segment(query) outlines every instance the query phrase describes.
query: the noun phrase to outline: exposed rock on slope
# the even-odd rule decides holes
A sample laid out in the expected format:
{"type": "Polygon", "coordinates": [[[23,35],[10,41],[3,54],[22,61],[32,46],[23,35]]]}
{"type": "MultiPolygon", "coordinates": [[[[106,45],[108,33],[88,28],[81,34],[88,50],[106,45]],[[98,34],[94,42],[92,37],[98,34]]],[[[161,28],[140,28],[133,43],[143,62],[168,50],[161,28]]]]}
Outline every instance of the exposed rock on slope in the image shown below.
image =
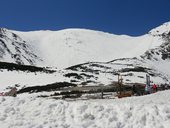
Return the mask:
{"type": "Polygon", "coordinates": [[[0,57],[1,61],[7,62],[11,62],[24,65],[25,64],[31,65],[35,65],[37,61],[42,61],[34,52],[31,48],[31,46],[25,41],[17,35],[6,29],[2,28],[0,28],[0,57]]]}

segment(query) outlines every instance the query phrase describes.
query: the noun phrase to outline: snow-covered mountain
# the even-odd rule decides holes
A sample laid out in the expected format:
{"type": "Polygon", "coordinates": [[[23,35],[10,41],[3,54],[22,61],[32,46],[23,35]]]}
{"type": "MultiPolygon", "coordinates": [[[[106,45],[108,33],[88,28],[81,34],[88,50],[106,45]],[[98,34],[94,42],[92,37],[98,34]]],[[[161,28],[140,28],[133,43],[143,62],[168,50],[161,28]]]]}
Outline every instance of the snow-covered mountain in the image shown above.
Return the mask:
{"type": "Polygon", "coordinates": [[[4,62],[11,62],[15,63],[20,64],[34,65],[38,63],[36,62],[42,61],[34,52],[31,45],[29,44],[16,34],[9,30],[2,28],[0,28],[0,60],[4,62]]]}
{"type": "Polygon", "coordinates": [[[0,29],[0,51],[1,53],[0,60],[4,62],[10,62],[25,65],[29,65],[58,68],[56,72],[52,74],[32,73],[20,73],[17,71],[7,71],[1,70],[0,75],[3,77],[5,73],[12,77],[7,78],[0,83],[4,86],[15,83],[19,83],[24,86],[43,85],[43,83],[65,82],[69,82],[81,85],[92,84],[109,84],[117,80],[117,73],[121,73],[124,78],[124,83],[135,83],[133,82],[145,83],[145,77],[146,73],[150,73],[153,83],[168,83],[170,80],[170,73],[167,69],[170,63],[170,21],[160,26],[151,30],[148,34],[136,37],[133,37],[125,35],[117,35],[96,31],[84,29],[68,29],[57,31],[42,31],[22,32],[4,29],[0,29]]]}
{"type": "MultiPolygon", "coordinates": [[[[10,51],[2,57],[7,58],[17,55],[18,60],[17,63],[18,63],[20,58],[20,62],[24,64],[29,64],[23,59],[27,58],[25,59],[31,64],[36,63],[41,64],[35,61],[35,57],[43,59],[42,65],[47,66],[51,66],[61,68],[66,68],[70,66],[87,62],[106,62],[114,59],[138,57],[148,50],[155,48],[161,45],[163,41],[159,35],[165,30],[166,34],[169,28],[168,23],[166,23],[158,28],[152,30],[147,34],[137,37],[132,37],[125,35],[117,35],[96,31],[84,29],[68,29],[57,31],[44,31],[22,32],[14,31],[3,29],[1,29],[1,39],[5,44],[10,51]],[[7,46],[16,42],[21,45],[24,45],[20,50],[23,49],[23,51],[27,49],[28,51],[24,53],[21,50],[21,54],[18,54],[19,50],[10,50],[8,47],[15,49],[17,49],[15,45],[7,46]],[[24,46],[29,47],[24,49],[24,46]],[[13,52],[11,56],[11,52],[13,52]]],[[[3,59],[6,61],[16,62],[16,61],[9,59],[3,59]]],[[[1,48],[3,45],[1,43],[1,48]]]]}
{"type": "MultiPolygon", "coordinates": [[[[145,83],[146,74],[149,74],[151,77],[151,82],[159,84],[164,83],[169,83],[170,81],[170,70],[168,70],[168,68],[170,64],[170,28],[169,30],[170,23],[166,23],[150,31],[149,34],[145,35],[146,36],[151,36],[152,39],[147,41],[150,45],[146,51],[142,54],[131,54],[131,58],[127,58],[129,54],[127,52],[127,56],[125,58],[115,59],[111,61],[107,62],[94,62],[86,63],[69,67],[68,69],[67,67],[68,73],[65,74],[74,80],[80,81],[80,78],[85,81],[82,82],[89,83],[87,82],[93,83],[97,83],[108,84],[114,81],[117,81],[117,74],[119,73],[123,76],[125,84],[126,83],[134,83],[138,82],[141,83],[145,83]],[[159,44],[161,45],[155,46],[155,44],[159,44]],[[157,42],[155,41],[153,42],[156,38],[157,42]],[[85,75],[81,73],[86,73],[86,75],[85,75]],[[74,74],[72,73],[74,70],[74,74]],[[90,78],[87,76],[91,76],[90,78]],[[137,57],[132,57],[135,56],[137,57]]],[[[141,45],[142,51],[144,46],[141,45]]]]}
{"type": "MultiPolygon", "coordinates": [[[[129,85],[135,84],[140,86],[142,90],[146,80],[146,74],[149,74],[152,83],[161,84],[170,83],[170,72],[169,68],[170,62],[170,22],[162,25],[152,30],[147,34],[137,37],[132,37],[124,35],[115,35],[107,33],[83,29],[69,29],[57,31],[44,31],[22,32],[4,29],[0,29],[0,95],[5,97],[0,97],[0,125],[4,128],[10,127],[15,128],[27,128],[34,127],[38,128],[47,127],[61,127],[65,128],[78,127],[108,127],[125,128],[129,127],[140,128],[146,127],[163,128],[169,128],[170,124],[170,101],[169,99],[170,95],[169,90],[139,97],[133,96],[129,98],[120,99],[116,99],[117,88],[111,84],[116,81],[118,72],[123,78],[124,89],[128,84],[128,88],[132,89],[129,85]],[[8,90],[11,91],[11,87],[17,87],[17,97],[10,97],[4,94],[9,94],[8,90]],[[88,100],[81,99],[100,98],[104,89],[104,99],[88,100]],[[66,98],[66,100],[61,100],[61,98],[66,98]],[[107,92],[110,88],[112,91],[107,92]],[[77,99],[75,102],[73,98],[77,99]]],[[[158,87],[158,91],[166,89],[158,87]]]]}
{"type": "Polygon", "coordinates": [[[151,35],[157,36],[161,36],[163,34],[168,34],[170,31],[170,22],[167,22],[153,29],[149,32],[151,35]]]}
{"type": "Polygon", "coordinates": [[[44,65],[48,66],[52,66],[60,68],[66,68],[70,66],[87,62],[106,62],[114,59],[130,57],[136,57],[141,55],[146,51],[151,48],[154,48],[158,46],[162,43],[161,39],[148,34],[142,36],[136,37],[132,37],[124,35],[116,35],[102,32],[83,29],[64,29],[66,30],[54,31],[46,31],[24,32],[18,32],[14,31],[14,32],[27,42],[31,42],[31,43],[35,48],[39,50],[38,56],[40,56],[44,61],[44,65]]]}

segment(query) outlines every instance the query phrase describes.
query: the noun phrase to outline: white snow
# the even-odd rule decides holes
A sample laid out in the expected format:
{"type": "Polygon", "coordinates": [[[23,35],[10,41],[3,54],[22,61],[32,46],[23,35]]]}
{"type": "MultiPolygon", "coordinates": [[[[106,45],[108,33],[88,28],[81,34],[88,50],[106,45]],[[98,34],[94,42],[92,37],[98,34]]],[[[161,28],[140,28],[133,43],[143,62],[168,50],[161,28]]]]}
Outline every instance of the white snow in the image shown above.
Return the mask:
{"type": "Polygon", "coordinates": [[[160,35],[164,33],[167,34],[170,32],[170,22],[167,22],[153,29],[148,33],[151,33],[153,35],[160,35]]]}
{"type": "Polygon", "coordinates": [[[170,90],[162,92],[158,92],[154,94],[139,97],[135,97],[120,99],[105,99],[93,100],[81,101],[83,100],[73,101],[59,100],[43,98],[37,98],[29,96],[25,97],[23,94],[15,98],[11,97],[0,97],[0,107],[1,105],[0,114],[0,126],[3,128],[170,128],[170,90]]]}
{"type": "Polygon", "coordinates": [[[0,29],[1,30],[0,33],[0,61],[5,62],[16,63],[16,61],[20,61],[20,63],[22,63],[26,65],[30,65],[30,64],[30,60],[32,62],[31,64],[35,64],[34,63],[38,65],[41,61],[39,58],[34,56],[34,53],[36,53],[36,50],[33,50],[32,47],[33,45],[26,42],[21,38],[17,35],[11,31],[3,28],[4,29],[0,29]]]}
{"type": "Polygon", "coordinates": [[[57,67],[60,68],[64,68],[78,64],[85,63],[90,61],[95,62],[95,61],[102,62],[110,61],[118,58],[133,57],[137,57],[141,55],[147,50],[151,48],[154,48],[162,44],[162,42],[159,37],[154,37],[151,35],[147,34],[142,36],[136,37],[132,37],[124,35],[116,35],[102,32],[84,29],[64,29],[66,30],[54,31],[40,31],[26,32],[22,32],[12,31],[17,34],[32,45],[33,45],[36,50],[37,54],[44,60],[44,65],[49,66],[57,67]]]}
{"type": "Polygon", "coordinates": [[[168,78],[170,79],[170,70],[168,70],[170,65],[170,60],[169,59],[167,60],[162,60],[151,62],[153,61],[149,61],[148,64],[150,64],[152,67],[153,68],[160,72],[162,73],[160,74],[163,74],[168,78]]]}
{"type": "MultiPolygon", "coordinates": [[[[117,35],[96,31],[84,29],[64,29],[66,30],[54,31],[40,31],[22,32],[10,30],[5,30],[6,34],[9,38],[13,38],[11,32],[15,33],[21,37],[16,40],[22,42],[25,40],[30,47],[33,52],[45,61],[38,63],[37,62],[37,66],[51,66],[63,69],[73,65],[79,64],[87,62],[105,62],[121,58],[127,58],[138,57],[148,50],[159,47],[164,41],[158,36],[154,36],[150,34],[146,34],[141,36],[136,37],[132,37],[125,35],[117,35]]],[[[3,70],[0,74],[0,77],[3,78],[0,83],[0,89],[3,90],[7,87],[17,83],[23,86],[26,85],[26,86],[43,85],[56,82],[61,82],[65,81],[70,82],[70,78],[64,78],[62,73],[47,74],[43,73],[28,73],[11,71],[7,71],[3,70]],[[5,78],[4,76],[9,76],[5,78]]],[[[148,62],[147,67],[151,67],[169,77],[170,73],[167,69],[170,62],[162,61],[158,62],[154,61],[155,62],[148,62]]],[[[100,73],[97,77],[98,77],[98,83],[110,84],[112,81],[116,81],[117,77],[104,73],[100,73]]],[[[134,73],[134,76],[128,76],[123,80],[130,80],[130,82],[137,82],[145,83],[145,73],[134,73]],[[142,76],[144,78],[136,77],[138,76],[142,76]]],[[[160,29],[161,31],[170,30],[169,23],[165,23],[165,24],[150,31],[156,31],[160,29]]],[[[111,73],[113,69],[117,70],[120,70],[121,68],[125,68],[125,65],[118,65],[114,64],[109,66],[112,68],[110,71],[111,73]]],[[[155,83],[164,83],[164,79],[158,77],[153,79],[155,83]]],[[[14,48],[8,41],[6,42],[11,51],[15,52],[14,48]]],[[[10,58],[7,53],[4,60],[8,62],[13,62],[10,58]]],[[[121,61],[121,64],[125,63],[125,64],[129,63],[138,65],[137,62],[126,62],[121,61]]],[[[89,80],[95,81],[94,78],[89,80]]],[[[64,73],[68,72],[63,70],[64,73]]],[[[117,63],[120,61],[115,61],[117,63]]],[[[141,64],[139,62],[139,67],[141,64]]],[[[121,75],[126,75],[125,73],[121,75]]]]}
{"type": "Polygon", "coordinates": [[[26,86],[28,87],[40,85],[44,85],[52,83],[59,82],[70,81],[65,77],[63,77],[63,74],[58,71],[52,74],[38,72],[34,73],[30,72],[14,71],[11,71],[4,70],[0,71],[0,78],[3,78],[0,81],[0,92],[5,91],[6,91],[6,88],[10,86],[11,87],[15,86],[15,84],[19,84],[21,86],[18,89],[23,87],[26,86]]]}
{"type": "MultiPolygon", "coordinates": [[[[65,100],[58,100],[47,98],[36,98],[36,94],[21,94],[16,97],[0,97],[0,127],[5,128],[74,128],[170,128],[170,90],[145,96],[120,99],[88,100],[69,101],[65,100]]],[[[117,35],[101,32],[83,29],[68,29],[57,31],[43,31],[25,32],[11,31],[22,37],[17,39],[21,44],[25,40],[28,44],[32,52],[44,60],[40,65],[57,67],[62,69],[74,65],[91,61],[93,62],[97,61],[99,62],[110,61],[119,58],[127,58],[138,57],[148,50],[151,49],[156,48],[162,44],[163,40],[158,35],[169,32],[170,28],[170,23],[165,23],[165,24],[150,31],[150,34],[137,37],[132,37],[124,35],[117,35]]],[[[9,71],[2,69],[0,71],[0,92],[7,91],[7,86],[12,86],[16,83],[20,85],[20,88],[27,86],[43,85],[58,82],[69,82],[70,78],[63,77],[63,74],[70,71],[58,70],[54,74],[38,73],[39,72],[34,73],[18,71],[9,71]]],[[[146,63],[146,67],[152,68],[170,78],[169,64],[170,64],[169,60],[161,60],[159,61],[149,61],[146,63]]],[[[113,75],[106,75],[107,69],[98,75],[98,82],[108,84],[117,79],[117,77],[113,77],[113,75]]],[[[115,64],[105,65],[112,67],[110,73],[113,69],[118,70],[126,66],[122,64],[132,64],[141,65],[141,62],[117,60],[115,64]]],[[[145,73],[137,72],[132,76],[128,76],[124,79],[131,79],[131,82],[139,82],[144,83],[144,79],[136,76],[145,76],[145,73]]],[[[6,34],[9,38],[6,42],[11,51],[15,54],[15,49],[11,44],[10,37],[13,38],[11,34],[7,29],[6,34]]],[[[10,55],[6,54],[3,59],[8,62],[13,62],[10,55]]],[[[163,78],[158,77],[154,78],[154,82],[163,83],[163,78]]],[[[51,94],[48,92],[43,92],[40,94],[51,94]]],[[[97,69],[98,67],[93,68],[97,69]]]]}

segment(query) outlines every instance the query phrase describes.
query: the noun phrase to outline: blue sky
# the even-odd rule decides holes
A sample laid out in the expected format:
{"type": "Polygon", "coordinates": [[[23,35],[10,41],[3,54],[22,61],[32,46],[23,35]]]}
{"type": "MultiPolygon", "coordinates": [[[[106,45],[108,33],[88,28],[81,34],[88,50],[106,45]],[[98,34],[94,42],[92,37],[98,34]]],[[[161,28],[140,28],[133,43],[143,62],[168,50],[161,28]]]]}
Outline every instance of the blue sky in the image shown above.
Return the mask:
{"type": "Polygon", "coordinates": [[[84,28],[96,30],[103,31],[116,34],[125,34],[134,36],[141,35],[147,33],[151,29],[165,22],[170,21],[170,0],[0,0],[0,27],[3,27],[11,29],[23,31],[40,30],[58,30],[68,28],[84,28]]]}

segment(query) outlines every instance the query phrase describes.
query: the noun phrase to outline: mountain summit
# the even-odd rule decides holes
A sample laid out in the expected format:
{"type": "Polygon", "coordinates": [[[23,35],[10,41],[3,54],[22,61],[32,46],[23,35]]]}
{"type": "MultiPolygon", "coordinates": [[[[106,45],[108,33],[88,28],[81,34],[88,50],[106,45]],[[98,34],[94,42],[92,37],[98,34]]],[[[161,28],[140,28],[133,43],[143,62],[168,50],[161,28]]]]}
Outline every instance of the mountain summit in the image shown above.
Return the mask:
{"type": "Polygon", "coordinates": [[[2,78],[5,71],[9,78],[1,84],[3,85],[7,85],[15,83],[20,83],[24,88],[26,84],[28,85],[36,85],[43,84],[41,85],[57,82],[70,82],[77,85],[81,85],[102,84],[106,85],[110,84],[114,81],[117,81],[117,74],[120,73],[123,77],[125,83],[145,83],[146,74],[149,74],[154,83],[166,83],[170,82],[170,73],[167,69],[170,64],[170,23],[168,22],[152,30],[147,34],[136,37],[126,36],[128,35],[115,35],[113,34],[85,29],[67,29],[56,31],[39,31],[23,32],[4,29],[5,28],[0,29],[0,51],[1,69],[10,69],[6,65],[11,65],[10,70],[22,70],[23,74],[14,71],[10,72],[2,70],[2,78]],[[35,74],[29,73],[25,73],[25,70],[33,72],[34,70],[42,72],[46,74],[36,73],[35,74]],[[54,69],[51,71],[47,70],[39,67],[48,67],[54,69]],[[16,63],[14,64],[8,64],[4,62],[16,63]],[[53,74],[48,74],[49,72],[53,72],[53,74]],[[17,63],[22,67],[18,67],[17,63]],[[25,78],[24,80],[18,78],[25,78]],[[23,65],[29,65],[24,67],[23,65]],[[15,75],[16,79],[13,78],[15,75]]]}
{"type": "Polygon", "coordinates": [[[102,62],[106,62],[114,59],[123,58],[127,58],[138,57],[146,52],[149,48],[154,48],[160,45],[162,42],[159,37],[155,37],[151,35],[148,34],[136,37],[133,37],[125,35],[116,35],[102,32],[84,29],[63,29],[65,30],[55,31],[40,31],[26,32],[22,32],[12,31],[15,33],[25,41],[36,49],[36,53],[35,54],[40,57],[43,61],[42,65],[47,66],[49,66],[61,68],[66,68],[74,65],[93,61],[102,62]]]}
{"type": "Polygon", "coordinates": [[[170,33],[170,22],[167,22],[151,30],[149,33],[156,36],[157,35],[167,34],[170,33]]]}

